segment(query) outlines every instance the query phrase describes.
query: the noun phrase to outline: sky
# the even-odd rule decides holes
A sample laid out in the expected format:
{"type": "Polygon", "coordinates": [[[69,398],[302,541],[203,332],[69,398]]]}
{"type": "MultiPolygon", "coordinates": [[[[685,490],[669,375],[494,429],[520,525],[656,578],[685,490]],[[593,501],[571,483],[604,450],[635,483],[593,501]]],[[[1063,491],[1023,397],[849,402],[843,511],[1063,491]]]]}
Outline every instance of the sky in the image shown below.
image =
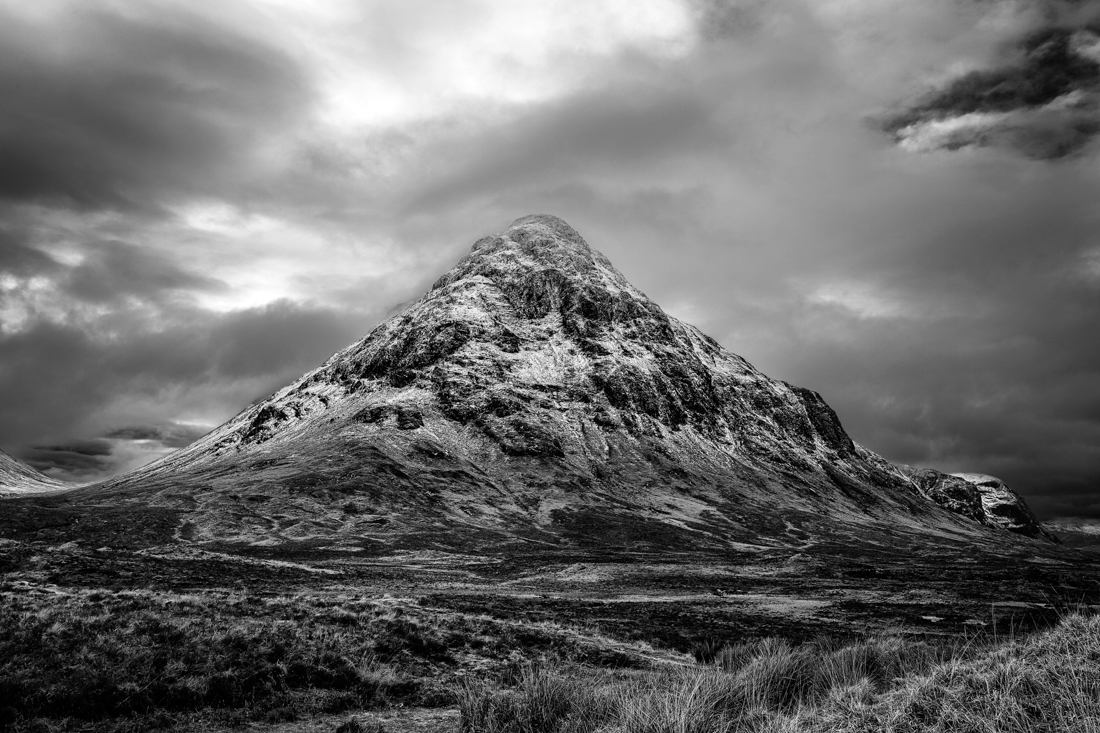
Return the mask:
{"type": "Polygon", "coordinates": [[[192,2],[0,0],[0,428],[0,448],[59,479],[90,482],[137,467],[187,443],[320,363],[420,295],[479,239],[530,213],[562,216],[670,314],[694,324],[769,375],[822,393],[854,439],[895,462],[1000,476],[1042,516],[1100,517],[1100,1],[1076,0],[472,0],[192,2]]]}

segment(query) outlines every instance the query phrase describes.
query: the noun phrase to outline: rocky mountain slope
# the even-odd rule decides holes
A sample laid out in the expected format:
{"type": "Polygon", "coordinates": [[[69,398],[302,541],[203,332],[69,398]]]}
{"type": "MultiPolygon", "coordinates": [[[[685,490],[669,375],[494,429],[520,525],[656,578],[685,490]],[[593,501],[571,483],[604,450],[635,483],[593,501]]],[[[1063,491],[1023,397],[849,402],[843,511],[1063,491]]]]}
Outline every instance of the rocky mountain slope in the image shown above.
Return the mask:
{"type": "Polygon", "coordinates": [[[4,452],[0,450],[0,497],[6,497],[58,491],[71,486],[46,476],[21,462],[4,452]]]}
{"type": "Polygon", "coordinates": [[[1013,491],[1000,479],[988,475],[972,473],[958,473],[951,475],[965,481],[977,489],[980,499],[984,521],[990,525],[1014,532],[1034,535],[1035,529],[1039,527],[1039,533],[1048,538],[1053,538],[1053,534],[1040,526],[1038,520],[1020,496],[1013,491]]]}
{"type": "Polygon", "coordinates": [[[528,215],[497,235],[484,238],[422,298],[319,367],[190,446],[129,475],[80,491],[82,501],[115,505],[137,503],[183,511],[179,537],[265,543],[315,539],[357,545],[452,547],[457,544],[513,542],[663,548],[811,543],[820,537],[872,541],[878,532],[926,538],[995,542],[1011,533],[1046,537],[1020,499],[1004,486],[891,464],[850,440],[832,409],[815,392],[769,378],[698,330],[665,314],[560,218],[528,215]]]}

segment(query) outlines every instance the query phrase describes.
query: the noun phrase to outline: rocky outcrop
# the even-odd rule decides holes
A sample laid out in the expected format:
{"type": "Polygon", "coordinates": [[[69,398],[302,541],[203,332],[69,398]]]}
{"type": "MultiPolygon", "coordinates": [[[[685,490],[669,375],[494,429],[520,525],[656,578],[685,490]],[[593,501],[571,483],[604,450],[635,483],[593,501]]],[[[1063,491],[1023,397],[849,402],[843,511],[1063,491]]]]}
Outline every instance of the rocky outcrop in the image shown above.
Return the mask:
{"type": "Polygon", "coordinates": [[[786,536],[791,526],[866,535],[868,528],[956,537],[992,530],[958,480],[915,478],[851,441],[832,409],[815,392],[769,378],[694,328],[671,317],[632,285],[569,225],[553,216],[527,216],[495,236],[485,237],[420,299],[318,368],[182,451],[86,493],[93,496],[185,506],[202,518],[195,536],[251,539],[379,535],[379,525],[364,522],[386,519],[385,532],[428,532],[437,539],[455,531],[498,531],[548,542],[598,541],[614,534],[634,541],[718,545],[786,536]],[[360,503],[350,517],[333,513],[350,495],[360,503]],[[251,491],[263,511],[232,503],[251,491]],[[227,505],[237,514],[225,520],[227,505]]]}
{"type": "Polygon", "coordinates": [[[983,506],[980,493],[972,484],[958,477],[940,472],[933,469],[919,469],[902,465],[902,471],[911,478],[921,495],[951,511],[983,524],[989,525],[983,506]]]}
{"type": "Polygon", "coordinates": [[[982,474],[968,473],[959,473],[952,476],[969,484],[978,494],[985,522],[990,525],[1023,535],[1057,541],[1056,537],[1041,525],[1022,497],[1017,494],[998,478],[982,474]]]}
{"type": "Polygon", "coordinates": [[[1031,511],[1024,500],[999,479],[988,475],[967,473],[947,474],[931,469],[899,465],[896,469],[910,480],[921,495],[949,510],[984,525],[1026,536],[1057,542],[1056,537],[1044,528],[1031,511]]]}

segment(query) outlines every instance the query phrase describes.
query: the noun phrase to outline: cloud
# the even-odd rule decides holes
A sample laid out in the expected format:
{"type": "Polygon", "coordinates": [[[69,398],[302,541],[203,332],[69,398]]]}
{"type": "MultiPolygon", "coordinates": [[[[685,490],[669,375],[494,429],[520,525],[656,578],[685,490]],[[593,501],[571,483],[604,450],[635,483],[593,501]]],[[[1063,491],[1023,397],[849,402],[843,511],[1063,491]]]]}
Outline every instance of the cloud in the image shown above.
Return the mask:
{"type": "Polygon", "coordinates": [[[980,283],[981,271],[975,268],[967,275],[920,289],[917,279],[930,273],[913,268],[907,276],[924,303],[936,303],[929,318],[869,319],[804,303],[790,313],[790,332],[778,342],[776,358],[785,363],[787,378],[823,392],[855,439],[898,461],[955,471],[974,470],[996,475],[1023,491],[1036,510],[1047,515],[1089,511],[1080,498],[1097,489],[1100,467],[1100,348],[1089,334],[1100,319],[1100,297],[1064,265],[1072,261],[1069,254],[1032,263],[1033,270],[996,275],[989,284],[980,283]]]}
{"type": "Polygon", "coordinates": [[[169,423],[164,425],[150,426],[131,426],[112,430],[103,437],[114,440],[124,440],[138,442],[154,442],[170,448],[180,448],[188,445],[209,432],[208,426],[192,425],[177,423],[169,423]]]}
{"type": "Polygon", "coordinates": [[[325,98],[320,111],[326,122],[346,129],[408,127],[426,121],[467,116],[471,107],[540,103],[584,85],[590,75],[599,73],[605,59],[625,53],[666,58],[679,57],[690,51],[695,34],[692,9],[679,0],[607,0],[595,3],[582,0],[562,0],[551,5],[535,0],[506,2],[410,0],[399,4],[384,2],[337,2],[322,10],[316,4],[282,5],[276,13],[294,26],[291,38],[309,37],[303,45],[303,61],[316,69],[325,98]]]}
{"type": "Polygon", "coordinates": [[[22,459],[36,469],[54,478],[77,483],[88,482],[131,470],[189,444],[208,432],[212,426],[174,423],[151,426],[132,426],[109,431],[100,438],[89,440],[77,440],[58,445],[33,446],[23,451],[22,459]]]}
{"type": "Polygon", "coordinates": [[[809,301],[817,305],[829,305],[845,310],[859,319],[875,318],[880,319],[891,319],[915,315],[904,303],[880,291],[871,284],[840,281],[822,284],[816,287],[808,296],[809,301]]]}
{"type": "Polygon", "coordinates": [[[328,355],[362,335],[363,316],[282,302],[262,308],[221,314],[194,310],[152,330],[135,327],[102,334],[43,321],[10,336],[0,336],[0,394],[7,417],[0,426],[0,444],[13,448],[10,452],[40,467],[54,467],[53,475],[71,480],[86,480],[140,464],[189,441],[323,361],[328,355]],[[45,440],[59,437],[68,439],[39,449],[45,440]],[[97,445],[97,453],[71,447],[97,445]],[[151,441],[155,443],[135,447],[134,441],[151,441]]]}
{"type": "Polygon", "coordinates": [[[110,455],[110,446],[106,443],[102,441],[81,441],[64,445],[54,446],[38,446],[35,450],[46,452],[65,453],[69,453],[92,458],[110,455]]]}
{"type": "Polygon", "coordinates": [[[1082,150],[1100,131],[1100,24],[1081,27],[1051,26],[1032,31],[1006,51],[999,67],[968,72],[955,78],[902,113],[888,119],[883,125],[903,149],[916,152],[990,145],[1008,147],[1036,159],[1058,159],[1082,150]]]}
{"type": "MultiPolygon", "coordinates": [[[[1079,264],[1079,275],[1087,282],[1100,284],[1100,246],[1088,248],[1082,251],[1079,264]]],[[[1077,273],[1076,266],[1070,270],[1077,273]]]]}
{"type": "Polygon", "coordinates": [[[266,140],[285,129],[306,109],[311,89],[299,68],[279,50],[174,6],[135,2],[124,9],[73,3],[39,14],[16,13],[13,5],[0,11],[0,92],[5,100],[4,124],[0,128],[0,198],[98,208],[150,209],[162,205],[164,196],[202,193],[205,197],[239,184],[238,169],[255,167],[266,140]]]}
{"type": "Polygon", "coordinates": [[[764,3],[759,0],[751,0],[747,2],[739,2],[735,0],[704,0],[696,4],[700,36],[706,40],[710,40],[751,36],[759,31],[767,16],[764,3]]]}
{"type": "Polygon", "coordinates": [[[9,279],[15,277],[22,277],[56,271],[60,264],[47,254],[33,247],[27,245],[23,233],[0,227],[0,272],[8,275],[9,279]]]}
{"type": "Polygon", "coordinates": [[[85,259],[70,271],[61,286],[69,296],[88,302],[97,303],[116,301],[127,297],[158,298],[167,292],[223,290],[226,285],[217,279],[184,270],[162,253],[155,250],[120,241],[105,241],[85,245],[82,253],[85,259]]]}
{"type": "Polygon", "coordinates": [[[52,248],[40,228],[36,234],[31,227],[14,228],[0,233],[0,334],[12,334],[28,328],[43,320],[89,329],[108,330],[132,327],[136,322],[154,323],[165,318],[175,306],[188,308],[198,294],[223,292],[228,286],[216,278],[198,273],[181,265],[177,256],[165,250],[114,239],[100,239],[95,232],[82,232],[79,239],[52,248]]]}
{"type": "Polygon", "coordinates": [[[101,474],[111,466],[111,447],[106,442],[84,442],[51,446],[37,446],[23,452],[22,459],[32,467],[55,478],[72,478],[78,481],[86,477],[101,474]]]}

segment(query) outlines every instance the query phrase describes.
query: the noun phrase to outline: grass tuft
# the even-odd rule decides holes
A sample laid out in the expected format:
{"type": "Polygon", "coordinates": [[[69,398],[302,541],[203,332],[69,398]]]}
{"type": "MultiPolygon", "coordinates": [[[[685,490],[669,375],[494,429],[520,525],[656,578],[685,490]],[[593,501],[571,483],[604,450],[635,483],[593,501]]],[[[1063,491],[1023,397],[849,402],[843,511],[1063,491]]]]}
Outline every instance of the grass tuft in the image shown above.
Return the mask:
{"type": "Polygon", "coordinates": [[[592,686],[587,675],[566,674],[562,670],[542,664],[526,666],[520,673],[514,689],[500,690],[480,681],[464,683],[458,696],[462,732],[483,731],[490,733],[587,733],[595,730],[608,719],[614,707],[603,688],[592,686]]]}
{"type": "Polygon", "coordinates": [[[598,730],[637,733],[915,733],[1055,733],[1100,732],[1100,617],[1072,615],[1056,627],[1025,638],[962,644],[951,641],[939,645],[894,635],[844,642],[822,639],[798,647],[776,638],[695,652],[714,661],[674,671],[653,671],[626,677],[578,677],[575,671],[544,667],[532,669],[510,690],[481,683],[466,685],[459,699],[463,733],[593,733],[598,730]]]}

